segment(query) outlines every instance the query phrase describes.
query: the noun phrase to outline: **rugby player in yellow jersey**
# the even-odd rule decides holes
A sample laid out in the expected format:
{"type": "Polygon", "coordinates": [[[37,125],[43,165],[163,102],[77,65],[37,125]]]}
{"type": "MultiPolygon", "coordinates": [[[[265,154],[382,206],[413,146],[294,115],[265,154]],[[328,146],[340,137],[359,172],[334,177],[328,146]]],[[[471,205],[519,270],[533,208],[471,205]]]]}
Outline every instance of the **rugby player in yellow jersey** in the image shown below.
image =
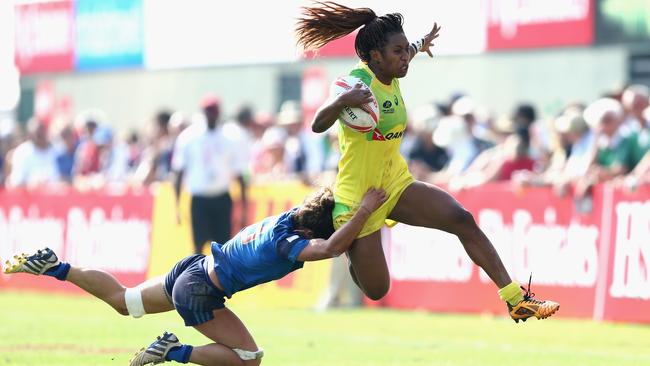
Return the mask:
{"type": "MultiPolygon", "coordinates": [[[[507,304],[510,316],[517,322],[532,317],[545,318],[553,314],[560,307],[556,302],[535,300],[528,289],[524,294],[520,285],[511,279],[492,244],[475,222],[473,216],[445,191],[431,184],[414,180],[399,150],[407,119],[405,104],[400,92],[399,79],[407,75],[410,60],[419,52],[425,52],[432,56],[430,48],[440,29],[435,23],[431,32],[416,42],[410,44],[402,29],[403,17],[397,13],[378,16],[370,8],[351,8],[332,2],[317,2],[313,7],[304,7],[296,28],[297,42],[305,50],[316,50],[331,41],[342,37],[359,29],[355,39],[355,50],[361,61],[350,74],[359,78],[369,87],[377,100],[380,110],[378,126],[373,132],[359,133],[339,123],[339,141],[341,156],[335,189],[336,205],[333,212],[334,225],[338,228],[351,218],[368,187],[381,187],[389,196],[382,206],[374,212],[348,251],[351,275],[363,292],[371,299],[380,299],[388,292],[390,281],[387,265],[381,245],[380,228],[389,220],[412,225],[438,229],[457,235],[471,259],[486,272],[499,289],[498,294],[507,304]]],[[[371,100],[373,95],[361,88],[356,87],[325,102],[317,112],[312,123],[313,132],[324,132],[335,123],[344,106],[357,107],[371,100]]]]}

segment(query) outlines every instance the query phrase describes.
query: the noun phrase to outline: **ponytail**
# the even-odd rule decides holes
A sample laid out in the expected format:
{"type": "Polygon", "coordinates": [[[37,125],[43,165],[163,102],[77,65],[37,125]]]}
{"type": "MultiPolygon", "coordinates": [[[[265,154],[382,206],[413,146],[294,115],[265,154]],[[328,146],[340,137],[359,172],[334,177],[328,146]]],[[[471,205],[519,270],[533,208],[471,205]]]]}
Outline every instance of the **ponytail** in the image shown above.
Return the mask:
{"type": "Polygon", "coordinates": [[[316,1],[316,4],[321,5],[316,7],[302,7],[302,13],[303,17],[299,18],[296,27],[297,44],[301,46],[306,51],[315,51],[326,44],[351,33],[360,27],[370,23],[378,17],[371,8],[352,8],[329,1],[325,2],[316,1]]]}
{"type": "Polygon", "coordinates": [[[296,30],[297,44],[307,51],[316,51],[325,44],[349,34],[361,27],[355,39],[355,50],[360,59],[367,63],[370,59],[370,50],[377,50],[381,51],[388,42],[388,36],[395,33],[403,33],[403,18],[401,14],[395,13],[377,16],[371,8],[350,8],[330,1],[324,2],[317,1],[315,7],[302,7],[302,17],[298,19],[296,30]]]}

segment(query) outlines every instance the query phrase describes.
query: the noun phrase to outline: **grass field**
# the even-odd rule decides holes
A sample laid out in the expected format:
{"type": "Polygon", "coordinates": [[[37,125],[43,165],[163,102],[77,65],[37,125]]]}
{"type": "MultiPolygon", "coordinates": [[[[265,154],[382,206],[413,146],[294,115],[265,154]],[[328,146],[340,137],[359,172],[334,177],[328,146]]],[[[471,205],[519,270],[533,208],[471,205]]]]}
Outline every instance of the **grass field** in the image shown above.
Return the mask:
{"type": "MultiPolygon", "coordinates": [[[[233,309],[242,318],[266,353],[263,365],[299,365],[304,366],[331,365],[527,365],[572,365],[635,366],[650,365],[650,326],[599,323],[560,319],[554,319],[516,324],[507,318],[484,316],[449,315],[383,310],[345,310],[320,313],[304,310],[268,309],[238,307],[233,309]]],[[[68,366],[127,365],[131,354],[164,330],[174,331],[184,343],[204,344],[207,340],[190,328],[185,328],[176,313],[152,315],[136,320],[119,316],[107,306],[91,297],[9,292],[0,292],[0,365],[37,366],[68,366]]]]}

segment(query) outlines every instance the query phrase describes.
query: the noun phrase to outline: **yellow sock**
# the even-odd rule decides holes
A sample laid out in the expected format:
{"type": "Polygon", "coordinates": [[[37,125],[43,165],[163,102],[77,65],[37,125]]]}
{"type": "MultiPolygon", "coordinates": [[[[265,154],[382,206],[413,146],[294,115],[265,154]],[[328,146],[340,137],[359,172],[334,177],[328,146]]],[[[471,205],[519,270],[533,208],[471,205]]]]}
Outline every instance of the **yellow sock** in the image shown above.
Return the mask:
{"type": "Polygon", "coordinates": [[[504,301],[505,301],[512,306],[514,306],[524,299],[523,294],[518,283],[514,281],[497,291],[500,297],[504,301]]]}

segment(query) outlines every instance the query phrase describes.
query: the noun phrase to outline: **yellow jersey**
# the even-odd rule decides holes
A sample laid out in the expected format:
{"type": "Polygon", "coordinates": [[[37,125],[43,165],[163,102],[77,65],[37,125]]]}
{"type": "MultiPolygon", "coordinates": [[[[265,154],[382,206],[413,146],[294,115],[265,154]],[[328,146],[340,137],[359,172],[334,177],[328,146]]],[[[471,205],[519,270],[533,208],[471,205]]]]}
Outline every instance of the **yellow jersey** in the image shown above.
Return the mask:
{"type": "Polygon", "coordinates": [[[336,229],[348,220],[351,215],[339,216],[356,208],[366,191],[371,187],[384,189],[389,197],[382,207],[371,216],[360,236],[364,236],[380,228],[392,210],[404,189],[413,181],[406,162],[400,153],[400,146],[407,122],[406,108],[400,91],[398,78],[394,78],[389,86],[381,83],[365,63],[361,62],[349,74],[362,80],[371,90],[377,101],[380,111],[378,123],[374,131],[366,133],[357,132],[339,121],[339,144],[341,155],[334,193],[337,204],[334,215],[336,229]]]}

